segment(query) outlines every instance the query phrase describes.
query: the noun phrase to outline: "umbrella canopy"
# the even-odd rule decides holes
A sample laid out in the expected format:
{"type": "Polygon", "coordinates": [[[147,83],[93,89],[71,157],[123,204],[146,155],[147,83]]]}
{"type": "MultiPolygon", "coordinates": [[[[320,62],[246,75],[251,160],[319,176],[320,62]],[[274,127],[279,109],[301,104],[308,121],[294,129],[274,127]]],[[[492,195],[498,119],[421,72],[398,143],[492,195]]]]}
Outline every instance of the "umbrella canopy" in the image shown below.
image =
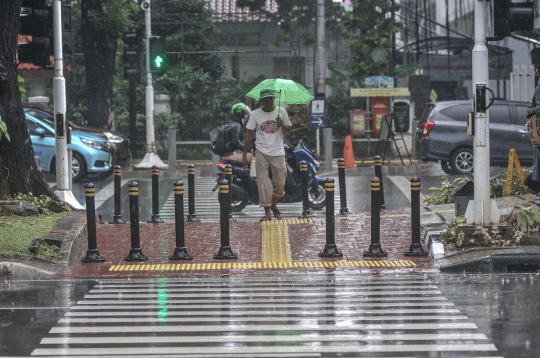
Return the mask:
{"type": "Polygon", "coordinates": [[[274,90],[276,101],[281,104],[306,104],[315,98],[310,94],[306,88],[292,80],[284,79],[266,79],[259,84],[246,94],[249,97],[259,100],[260,92],[263,89],[270,89],[274,90]]]}

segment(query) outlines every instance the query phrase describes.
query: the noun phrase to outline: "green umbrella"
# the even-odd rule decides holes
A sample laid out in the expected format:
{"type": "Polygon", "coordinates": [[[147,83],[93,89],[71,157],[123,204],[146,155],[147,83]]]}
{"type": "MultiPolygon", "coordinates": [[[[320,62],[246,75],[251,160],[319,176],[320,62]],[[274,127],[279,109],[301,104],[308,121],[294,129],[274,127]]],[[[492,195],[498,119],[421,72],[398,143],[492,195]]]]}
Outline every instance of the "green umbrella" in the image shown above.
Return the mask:
{"type": "Polygon", "coordinates": [[[279,104],[306,104],[315,98],[310,94],[306,88],[294,81],[280,78],[281,79],[267,79],[263,81],[246,94],[249,97],[259,100],[260,92],[263,89],[273,89],[275,93],[275,97],[279,104]]]}

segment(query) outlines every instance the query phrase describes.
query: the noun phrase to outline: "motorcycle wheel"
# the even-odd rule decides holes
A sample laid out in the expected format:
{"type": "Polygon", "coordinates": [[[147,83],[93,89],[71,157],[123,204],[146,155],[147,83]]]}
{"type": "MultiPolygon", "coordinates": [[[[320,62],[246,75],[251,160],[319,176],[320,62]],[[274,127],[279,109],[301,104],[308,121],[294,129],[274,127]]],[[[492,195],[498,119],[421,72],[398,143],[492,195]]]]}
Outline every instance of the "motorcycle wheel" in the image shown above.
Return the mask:
{"type": "Polygon", "coordinates": [[[234,212],[239,212],[241,211],[248,205],[249,201],[248,199],[239,197],[234,193],[232,193],[231,202],[231,211],[234,212]]]}
{"type": "Polygon", "coordinates": [[[326,192],[322,185],[318,184],[317,186],[310,185],[308,192],[308,203],[310,208],[313,209],[321,209],[325,207],[326,205],[326,192]]]}

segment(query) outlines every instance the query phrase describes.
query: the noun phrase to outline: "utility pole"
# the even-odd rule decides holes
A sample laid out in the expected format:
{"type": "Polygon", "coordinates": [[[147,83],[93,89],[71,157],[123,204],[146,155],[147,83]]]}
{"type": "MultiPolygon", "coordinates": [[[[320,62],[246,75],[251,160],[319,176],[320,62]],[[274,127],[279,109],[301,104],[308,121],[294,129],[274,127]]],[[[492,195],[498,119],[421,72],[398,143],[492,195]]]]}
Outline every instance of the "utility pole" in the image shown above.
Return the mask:
{"type": "MultiPolygon", "coordinates": [[[[317,0],[317,43],[316,60],[315,62],[317,67],[316,90],[316,94],[325,98],[325,91],[326,87],[325,83],[326,75],[326,71],[325,36],[325,0],[317,0]]],[[[316,154],[320,155],[320,127],[317,127],[316,132],[316,154]]],[[[328,151],[328,148],[324,149],[328,151]]]]}
{"type": "Polygon", "coordinates": [[[473,108],[475,125],[474,129],[473,144],[474,182],[474,204],[473,209],[469,203],[466,215],[467,224],[484,225],[494,224],[499,222],[499,214],[495,201],[490,199],[490,153],[489,130],[489,111],[487,105],[486,87],[489,80],[489,65],[488,50],[486,44],[486,7],[488,2],[481,0],[475,0],[474,9],[475,43],[472,54],[472,72],[473,94],[475,99],[473,108]]]}
{"type": "Polygon", "coordinates": [[[76,209],[84,209],[76,199],[70,189],[70,167],[68,162],[67,137],[69,133],[65,116],[66,110],[66,101],[65,80],[63,76],[62,28],[61,13],[61,0],[53,0],[53,19],[54,53],[54,74],[53,83],[54,105],[55,129],[56,167],[56,181],[57,187],[55,194],[63,201],[69,204],[76,209]]]}
{"type": "Polygon", "coordinates": [[[153,118],[154,106],[154,91],[152,83],[152,75],[150,67],[150,41],[152,36],[151,33],[151,19],[150,0],[145,0],[141,5],[141,7],[145,13],[145,27],[146,49],[146,59],[147,85],[145,89],[146,122],[146,153],[142,161],[134,166],[137,168],[151,168],[155,166],[161,168],[165,168],[167,167],[161,160],[157,154],[155,143],[155,135],[153,118]]]}

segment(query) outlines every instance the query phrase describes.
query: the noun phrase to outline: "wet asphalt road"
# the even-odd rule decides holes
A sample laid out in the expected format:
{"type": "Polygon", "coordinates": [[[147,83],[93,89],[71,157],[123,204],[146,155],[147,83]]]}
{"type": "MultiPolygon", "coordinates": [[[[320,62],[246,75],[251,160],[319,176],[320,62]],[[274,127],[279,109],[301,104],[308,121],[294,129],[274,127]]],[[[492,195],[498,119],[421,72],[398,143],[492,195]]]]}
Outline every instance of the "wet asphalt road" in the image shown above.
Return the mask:
{"type": "Polygon", "coordinates": [[[48,355],[57,357],[81,354],[90,356],[171,354],[194,357],[196,352],[205,353],[205,357],[223,357],[227,351],[242,357],[253,356],[254,349],[274,357],[289,352],[287,356],[356,357],[538,357],[540,350],[540,302],[540,274],[521,274],[465,275],[431,274],[413,275],[282,275],[259,277],[248,276],[215,278],[160,278],[148,280],[27,280],[5,279],[0,284],[0,356],[48,355]]]}

